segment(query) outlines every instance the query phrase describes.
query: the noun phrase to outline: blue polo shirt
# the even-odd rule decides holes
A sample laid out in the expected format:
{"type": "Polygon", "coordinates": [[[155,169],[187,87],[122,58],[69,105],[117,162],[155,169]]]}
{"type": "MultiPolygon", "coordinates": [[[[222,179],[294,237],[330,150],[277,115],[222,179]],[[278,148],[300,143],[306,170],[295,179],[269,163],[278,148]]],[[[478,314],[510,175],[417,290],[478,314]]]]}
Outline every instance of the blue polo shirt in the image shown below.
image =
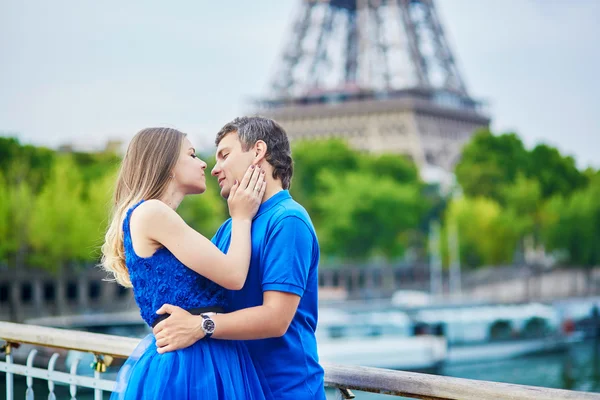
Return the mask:
{"type": "MultiPolygon", "coordinates": [[[[276,291],[292,293],[301,297],[297,311],[285,335],[275,338],[245,341],[254,362],[264,373],[275,399],[310,399],[325,400],[323,380],[324,372],[318,361],[317,347],[315,335],[318,310],[318,277],[317,270],[320,252],[316,234],[308,213],[301,205],[294,201],[286,189],[274,195],[261,205],[253,221],[252,228],[252,253],[248,276],[243,288],[238,291],[229,291],[229,307],[231,311],[262,305],[264,291],[276,291]]],[[[229,248],[231,236],[231,220],[227,220],[219,229],[212,241],[225,253],[229,248]]]]}

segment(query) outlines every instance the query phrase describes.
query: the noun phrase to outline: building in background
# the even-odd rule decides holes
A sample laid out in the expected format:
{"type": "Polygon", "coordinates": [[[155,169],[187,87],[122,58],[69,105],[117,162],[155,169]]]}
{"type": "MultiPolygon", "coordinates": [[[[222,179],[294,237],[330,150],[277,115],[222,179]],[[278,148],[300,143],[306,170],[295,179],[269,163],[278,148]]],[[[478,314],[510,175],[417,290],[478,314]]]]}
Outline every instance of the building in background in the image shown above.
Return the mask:
{"type": "Polygon", "coordinates": [[[490,120],[482,111],[481,104],[469,96],[445,36],[433,0],[303,0],[301,10],[273,80],[270,96],[257,102],[258,112],[282,123],[292,140],[337,137],[345,138],[354,148],[379,153],[387,152],[405,155],[415,162],[425,180],[438,182],[447,180],[460,156],[461,150],[477,128],[488,127],[490,120]]]}

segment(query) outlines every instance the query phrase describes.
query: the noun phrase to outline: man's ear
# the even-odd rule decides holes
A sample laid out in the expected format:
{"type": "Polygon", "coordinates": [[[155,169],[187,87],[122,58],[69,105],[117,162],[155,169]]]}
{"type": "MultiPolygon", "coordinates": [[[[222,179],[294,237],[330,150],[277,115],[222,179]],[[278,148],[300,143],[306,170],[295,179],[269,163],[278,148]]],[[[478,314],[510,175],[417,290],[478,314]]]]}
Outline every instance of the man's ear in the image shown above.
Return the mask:
{"type": "Polygon", "coordinates": [[[252,149],[254,157],[253,164],[259,164],[266,158],[267,150],[268,149],[267,145],[264,141],[260,140],[255,143],[253,150],[252,149]]]}

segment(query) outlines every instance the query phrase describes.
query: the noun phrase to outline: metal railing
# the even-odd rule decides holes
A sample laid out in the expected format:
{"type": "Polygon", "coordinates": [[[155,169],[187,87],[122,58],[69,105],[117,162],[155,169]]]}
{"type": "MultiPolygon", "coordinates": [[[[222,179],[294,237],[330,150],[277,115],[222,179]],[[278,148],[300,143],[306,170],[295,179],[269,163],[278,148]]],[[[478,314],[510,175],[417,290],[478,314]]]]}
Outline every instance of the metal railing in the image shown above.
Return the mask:
{"type": "MultiPolygon", "coordinates": [[[[140,339],[28,325],[0,322],[0,338],[6,342],[3,348],[6,355],[6,361],[0,361],[0,372],[6,373],[6,400],[13,400],[13,375],[21,375],[26,377],[27,389],[26,397],[33,399],[33,379],[48,380],[49,398],[53,396],[55,383],[69,384],[70,399],[75,399],[78,387],[92,388],[96,400],[102,399],[103,392],[113,392],[116,381],[102,377],[113,358],[127,358],[139,342],[140,339]],[[29,352],[24,365],[15,363],[13,359],[13,350],[20,345],[32,345],[55,349],[73,350],[94,354],[93,377],[77,375],[78,361],[72,362],[69,373],[54,370],[60,353],[54,353],[50,358],[46,369],[33,366],[38,351],[34,348],[29,352]]],[[[325,385],[336,389],[342,399],[354,398],[352,390],[423,399],[438,400],[539,400],[543,399],[562,400],[600,400],[600,394],[466,379],[373,368],[340,365],[324,363],[325,375],[325,385]]]]}

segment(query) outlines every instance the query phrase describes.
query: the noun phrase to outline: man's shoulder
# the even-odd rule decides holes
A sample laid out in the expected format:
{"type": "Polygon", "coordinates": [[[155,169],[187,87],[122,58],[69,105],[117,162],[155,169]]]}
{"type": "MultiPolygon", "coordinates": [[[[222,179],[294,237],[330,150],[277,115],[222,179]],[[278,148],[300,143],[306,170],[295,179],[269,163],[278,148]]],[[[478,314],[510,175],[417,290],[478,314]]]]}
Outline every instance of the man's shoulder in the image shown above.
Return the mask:
{"type": "Polygon", "coordinates": [[[227,232],[231,231],[231,218],[228,219],[222,223],[213,237],[213,242],[218,239],[227,232]]]}
{"type": "Polygon", "coordinates": [[[273,211],[270,217],[271,222],[275,224],[279,223],[281,221],[291,217],[293,218],[297,218],[303,221],[313,230],[314,228],[310,217],[308,213],[304,207],[300,204],[294,200],[290,198],[283,201],[278,204],[273,211]]]}
{"type": "Polygon", "coordinates": [[[217,232],[219,232],[225,229],[230,227],[233,219],[229,218],[221,224],[217,232]]]}

